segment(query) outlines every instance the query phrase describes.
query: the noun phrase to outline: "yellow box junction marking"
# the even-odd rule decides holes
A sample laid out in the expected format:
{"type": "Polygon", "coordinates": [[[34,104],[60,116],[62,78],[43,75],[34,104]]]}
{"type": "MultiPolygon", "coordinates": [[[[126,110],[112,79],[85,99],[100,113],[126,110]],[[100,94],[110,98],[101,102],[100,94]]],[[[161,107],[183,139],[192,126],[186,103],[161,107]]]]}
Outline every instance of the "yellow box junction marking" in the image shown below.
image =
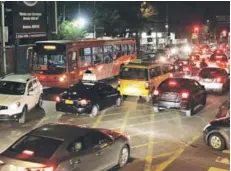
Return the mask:
{"type": "Polygon", "coordinates": [[[230,170],[218,168],[214,167],[210,167],[208,171],[230,171],[230,170]]]}
{"type": "Polygon", "coordinates": [[[230,162],[229,158],[225,158],[218,156],[216,160],[216,162],[229,165],[230,163],[230,162]]]}

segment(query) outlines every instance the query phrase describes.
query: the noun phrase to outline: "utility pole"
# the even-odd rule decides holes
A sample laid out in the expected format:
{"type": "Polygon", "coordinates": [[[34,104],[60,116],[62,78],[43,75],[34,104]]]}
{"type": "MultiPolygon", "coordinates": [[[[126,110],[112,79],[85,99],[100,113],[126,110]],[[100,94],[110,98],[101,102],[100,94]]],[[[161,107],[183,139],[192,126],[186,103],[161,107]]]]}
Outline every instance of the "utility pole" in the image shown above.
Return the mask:
{"type": "Polygon", "coordinates": [[[94,0],[94,10],[93,23],[93,38],[96,38],[96,30],[95,17],[96,10],[95,6],[96,2],[94,0]]]}
{"type": "Polygon", "coordinates": [[[166,2],[166,22],[165,26],[166,32],[166,44],[168,44],[168,36],[169,26],[168,22],[169,24],[168,19],[168,2],[166,2]]]}
{"type": "Polygon", "coordinates": [[[78,7],[78,18],[80,18],[80,2],[79,0],[78,7]]]}
{"type": "Polygon", "coordinates": [[[5,43],[5,22],[4,7],[4,3],[5,2],[1,1],[1,49],[3,61],[3,64],[4,74],[7,74],[6,59],[5,43]]]}
{"type": "Polygon", "coordinates": [[[63,15],[63,21],[67,20],[66,19],[66,16],[65,7],[66,9],[65,4],[65,0],[64,2],[63,15]]]}

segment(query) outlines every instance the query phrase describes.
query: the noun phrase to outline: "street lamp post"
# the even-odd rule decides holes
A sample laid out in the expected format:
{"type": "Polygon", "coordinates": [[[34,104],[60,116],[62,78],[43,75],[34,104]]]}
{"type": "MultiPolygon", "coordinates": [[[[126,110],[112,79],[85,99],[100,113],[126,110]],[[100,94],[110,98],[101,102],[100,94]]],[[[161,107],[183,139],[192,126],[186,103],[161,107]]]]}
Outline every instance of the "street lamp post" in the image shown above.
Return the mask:
{"type": "Polygon", "coordinates": [[[5,31],[4,33],[5,29],[4,31],[5,27],[5,22],[4,7],[4,3],[2,0],[1,5],[1,49],[3,60],[3,64],[4,74],[7,74],[6,62],[6,58],[5,45],[5,31]]]}

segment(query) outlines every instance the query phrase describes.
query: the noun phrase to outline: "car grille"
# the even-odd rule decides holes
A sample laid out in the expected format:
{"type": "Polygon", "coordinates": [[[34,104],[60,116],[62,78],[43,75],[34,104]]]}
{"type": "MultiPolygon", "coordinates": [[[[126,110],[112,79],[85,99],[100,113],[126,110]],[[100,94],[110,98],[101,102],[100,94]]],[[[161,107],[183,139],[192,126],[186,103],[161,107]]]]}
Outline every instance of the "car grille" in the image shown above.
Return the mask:
{"type": "Polygon", "coordinates": [[[0,115],[0,119],[5,119],[9,118],[9,115],[0,115]]]}
{"type": "Polygon", "coordinates": [[[0,110],[7,110],[9,108],[6,106],[0,106],[0,110]]]}

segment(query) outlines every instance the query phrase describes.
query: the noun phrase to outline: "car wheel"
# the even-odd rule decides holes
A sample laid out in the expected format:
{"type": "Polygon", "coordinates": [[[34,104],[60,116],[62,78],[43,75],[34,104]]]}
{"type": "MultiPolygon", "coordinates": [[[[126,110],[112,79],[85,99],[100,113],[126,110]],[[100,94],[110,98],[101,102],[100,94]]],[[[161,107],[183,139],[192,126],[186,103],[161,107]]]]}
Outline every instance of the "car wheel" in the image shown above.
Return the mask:
{"type": "Polygon", "coordinates": [[[219,134],[217,133],[215,133],[209,136],[209,144],[212,148],[216,150],[220,150],[220,151],[225,149],[225,144],[226,146],[224,138],[219,134]]]}
{"type": "Polygon", "coordinates": [[[124,167],[128,162],[130,155],[129,149],[127,145],[125,145],[121,150],[120,152],[118,166],[120,168],[124,167]]]}
{"type": "Polygon", "coordinates": [[[40,96],[36,107],[41,108],[42,108],[43,101],[42,97],[42,93],[40,96]]]}
{"type": "Polygon", "coordinates": [[[99,109],[98,105],[93,105],[91,110],[90,117],[96,117],[98,115],[99,109]]]}
{"type": "Polygon", "coordinates": [[[158,107],[154,106],[156,107],[153,107],[154,113],[159,113],[160,112],[158,107]]]}
{"type": "Polygon", "coordinates": [[[27,107],[25,106],[23,109],[21,118],[18,120],[19,123],[24,124],[26,120],[27,107]]]}
{"type": "Polygon", "coordinates": [[[115,104],[115,107],[120,107],[122,102],[122,98],[120,97],[118,97],[115,104]]]}
{"type": "Polygon", "coordinates": [[[191,102],[189,110],[186,110],[185,112],[186,116],[190,117],[191,116],[194,114],[194,106],[193,102],[191,102]]]}

